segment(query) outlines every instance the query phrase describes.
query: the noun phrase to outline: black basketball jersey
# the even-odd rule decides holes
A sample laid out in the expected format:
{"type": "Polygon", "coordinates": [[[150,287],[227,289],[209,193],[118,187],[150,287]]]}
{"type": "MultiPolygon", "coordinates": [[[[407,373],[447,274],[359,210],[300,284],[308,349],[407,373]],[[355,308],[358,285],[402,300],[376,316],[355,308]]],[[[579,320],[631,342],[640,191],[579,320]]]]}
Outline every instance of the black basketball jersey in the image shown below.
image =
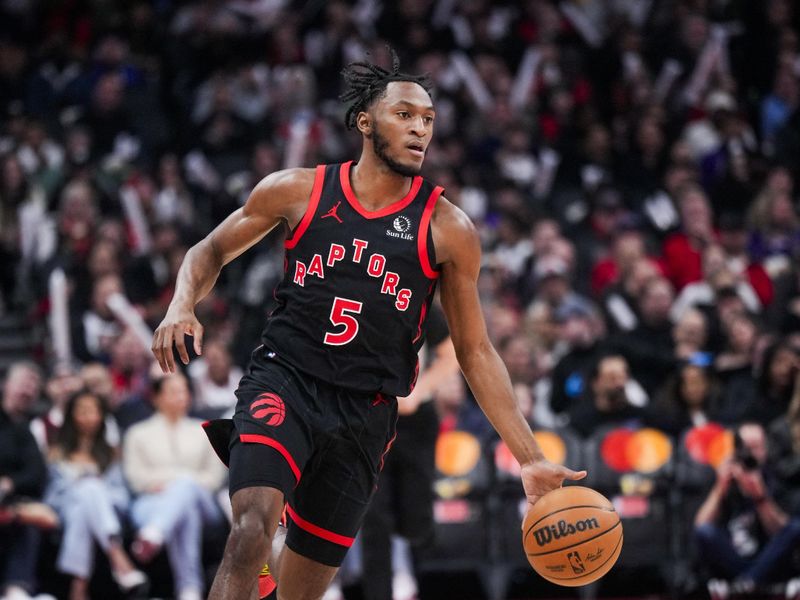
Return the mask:
{"type": "Polygon", "coordinates": [[[277,307],[270,316],[263,334],[264,345],[296,368],[335,385],[356,390],[405,397],[413,387],[418,369],[417,354],[425,339],[425,320],[439,274],[435,266],[430,220],[436,203],[443,190],[416,176],[406,197],[378,211],[367,211],[359,202],[350,185],[350,163],[318,166],[308,209],[285,243],[284,278],[275,290],[277,307]]]}

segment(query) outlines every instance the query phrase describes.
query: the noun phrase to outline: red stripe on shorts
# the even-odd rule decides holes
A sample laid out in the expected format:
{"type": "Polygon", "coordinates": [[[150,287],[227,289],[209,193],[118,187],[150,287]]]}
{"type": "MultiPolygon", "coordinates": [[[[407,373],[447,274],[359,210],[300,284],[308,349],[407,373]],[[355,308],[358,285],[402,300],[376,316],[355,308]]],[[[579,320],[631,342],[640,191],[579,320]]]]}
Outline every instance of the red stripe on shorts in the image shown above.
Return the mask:
{"type": "Polygon", "coordinates": [[[354,542],[354,538],[338,534],[313,524],[298,516],[295,511],[287,504],[286,509],[289,516],[300,528],[311,534],[333,543],[350,548],[354,542]]]}
{"type": "Polygon", "coordinates": [[[275,440],[266,436],[258,434],[240,434],[240,441],[244,443],[258,443],[269,446],[275,449],[284,457],[292,471],[297,482],[299,482],[301,475],[301,471],[293,458],[287,449],[281,444],[275,440]]]}

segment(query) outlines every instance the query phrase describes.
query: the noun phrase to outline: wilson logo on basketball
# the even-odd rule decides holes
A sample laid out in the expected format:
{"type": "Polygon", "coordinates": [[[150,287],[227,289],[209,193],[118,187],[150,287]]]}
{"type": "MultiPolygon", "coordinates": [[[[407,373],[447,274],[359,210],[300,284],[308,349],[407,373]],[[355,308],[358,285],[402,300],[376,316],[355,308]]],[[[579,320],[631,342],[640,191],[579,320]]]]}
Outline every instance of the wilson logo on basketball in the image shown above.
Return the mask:
{"type": "Polygon", "coordinates": [[[589,518],[572,523],[568,523],[564,520],[560,520],[557,524],[547,526],[534,530],[533,535],[539,547],[544,546],[549,543],[554,539],[558,539],[572,535],[576,533],[599,528],[600,526],[596,518],[589,518]]]}
{"type": "Polygon", "coordinates": [[[263,419],[266,424],[272,426],[278,426],[282,424],[285,418],[285,405],[283,400],[276,394],[267,392],[260,395],[255,400],[250,406],[251,415],[255,418],[261,420],[263,419]]]}

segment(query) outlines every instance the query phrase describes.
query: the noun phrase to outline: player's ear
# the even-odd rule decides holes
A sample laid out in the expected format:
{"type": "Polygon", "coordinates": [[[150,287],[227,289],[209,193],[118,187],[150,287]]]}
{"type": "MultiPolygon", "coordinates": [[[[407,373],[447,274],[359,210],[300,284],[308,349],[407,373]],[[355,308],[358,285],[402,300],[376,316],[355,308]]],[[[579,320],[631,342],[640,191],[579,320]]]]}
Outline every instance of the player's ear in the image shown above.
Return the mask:
{"type": "Polygon", "coordinates": [[[370,138],[372,134],[372,118],[370,114],[366,111],[362,111],[357,115],[356,120],[356,127],[365,137],[370,138]]]}

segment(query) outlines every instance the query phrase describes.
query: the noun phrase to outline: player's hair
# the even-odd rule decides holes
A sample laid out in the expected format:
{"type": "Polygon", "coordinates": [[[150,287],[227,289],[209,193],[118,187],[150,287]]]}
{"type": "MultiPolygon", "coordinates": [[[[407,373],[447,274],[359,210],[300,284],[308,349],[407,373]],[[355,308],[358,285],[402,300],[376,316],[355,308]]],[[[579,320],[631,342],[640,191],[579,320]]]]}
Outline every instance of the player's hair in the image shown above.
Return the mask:
{"type": "Polygon", "coordinates": [[[391,70],[387,70],[375,64],[364,61],[353,62],[347,65],[341,72],[344,78],[346,88],[340,99],[348,105],[345,117],[345,124],[348,129],[355,129],[357,115],[368,108],[374,100],[383,96],[389,83],[395,81],[406,81],[419,84],[430,94],[433,84],[427,75],[415,75],[401,72],[399,59],[396,53],[392,48],[388,47],[392,60],[391,70]]]}

